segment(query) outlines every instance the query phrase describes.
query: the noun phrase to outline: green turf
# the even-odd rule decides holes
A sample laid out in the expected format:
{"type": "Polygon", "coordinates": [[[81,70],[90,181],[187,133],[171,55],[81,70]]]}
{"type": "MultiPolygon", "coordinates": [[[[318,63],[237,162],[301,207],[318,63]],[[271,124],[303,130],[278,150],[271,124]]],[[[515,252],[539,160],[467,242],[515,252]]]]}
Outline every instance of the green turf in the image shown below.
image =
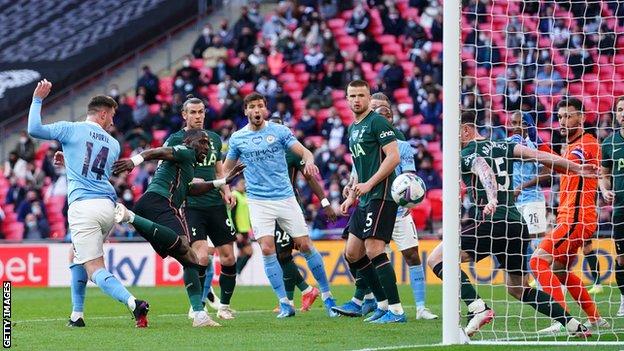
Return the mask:
{"type": "MultiPolygon", "coordinates": [[[[125,307],[101,293],[98,288],[89,288],[85,307],[87,328],[72,329],[65,326],[70,310],[69,288],[54,288],[38,289],[14,288],[12,317],[13,325],[13,348],[28,350],[80,349],[91,350],[186,350],[195,349],[244,350],[346,350],[385,347],[401,347],[408,350],[410,345],[436,344],[441,341],[441,321],[416,321],[410,286],[400,286],[401,297],[406,301],[409,323],[397,325],[368,325],[358,318],[328,318],[318,301],[313,310],[285,320],[277,320],[271,311],[277,302],[269,287],[237,287],[231,306],[239,311],[236,320],[222,322],[223,328],[192,328],[186,317],[188,304],[185,292],[181,287],[161,288],[130,288],[135,295],[150,302],[150,328],[136,330],[125,307]]],[[[474,339],[504,337],[505,322],[511,333],[507,336],[516,337],[520,324],[524,330],[530,331],[550,325],[546,320],[535,321],[533,309],[525,307],[521,310],[519,302],[505,303],[506,295],[501,287],[479,289],[486,298],[491,291],[500,302],[493,305],[497,313],[496,321],[474,339]],[[526,318],[509,317],[521,313],[526,318]]],[[[605,293],[598,298],[603,315],[614,315],[619,303],[619,295],[607,288],[605,293]],[[609,295],[613,295],[610,311],[606,300],[609,295]]],[[[555,347],[515,346],[456,346],[444,348],[455,350],[551,350],[555,347]]],[[[428,305],[434,313],[441,314],[441,286],[429,286],[428,291],[428,305]]],[[[606,341],[624,340],[624,320],[609,320],[620,334],[610,333],[599,338],[606,341]]],[[[349,286],[334,287],[334,294],[340,303],[347,299],[351,291],[349,286]]],[[[592,350],[609,350],[615,347],[591,346],[592,350]]],[[[587,350],[589,346],[564,348],[568,350],[587,350]]]]}

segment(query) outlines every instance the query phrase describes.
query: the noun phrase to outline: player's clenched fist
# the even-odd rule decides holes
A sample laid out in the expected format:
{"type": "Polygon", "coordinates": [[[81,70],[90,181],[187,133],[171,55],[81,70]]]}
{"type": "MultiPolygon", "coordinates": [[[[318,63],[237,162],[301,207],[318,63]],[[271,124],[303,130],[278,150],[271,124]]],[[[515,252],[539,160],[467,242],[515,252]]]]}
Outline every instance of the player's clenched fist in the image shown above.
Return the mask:
{"type": "Polygon", "coordinates": [[[34,91],[33,96],[34,98],[45,99],[49,94],[51,90],[52,85],[53,84],[45,79],[44,79],[40,81],[39,81],[34,91]]]}

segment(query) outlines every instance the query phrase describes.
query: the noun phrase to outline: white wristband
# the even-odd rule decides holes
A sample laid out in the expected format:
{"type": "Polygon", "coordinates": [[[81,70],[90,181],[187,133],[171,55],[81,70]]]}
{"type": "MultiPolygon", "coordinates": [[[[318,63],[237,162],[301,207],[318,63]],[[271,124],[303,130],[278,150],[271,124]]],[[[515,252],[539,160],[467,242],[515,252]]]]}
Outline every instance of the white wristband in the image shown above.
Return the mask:
{"type": "Polygon", "coordinates": [[[213,182],[213,186],[214,184],[215,188],[219,188],[225,185],[226,185],[226,179],[224,178],[220,178],[222,179],[215,179],[213,182]]]}
{"type": "Polygon", "coordinates": [[[144,157],[140,154],[138,154],[134,156],[129,159],[133,162],[134,166],[138,166],[140,164],[144,161],[144,157]]]}
{"type": "Polygon", "coordinates": [[[321,201],[321,204],[322,208],[326,208],[326,207],[330,206],[330,203],[328,199],[327,198],[323,198],[321,201]]]}

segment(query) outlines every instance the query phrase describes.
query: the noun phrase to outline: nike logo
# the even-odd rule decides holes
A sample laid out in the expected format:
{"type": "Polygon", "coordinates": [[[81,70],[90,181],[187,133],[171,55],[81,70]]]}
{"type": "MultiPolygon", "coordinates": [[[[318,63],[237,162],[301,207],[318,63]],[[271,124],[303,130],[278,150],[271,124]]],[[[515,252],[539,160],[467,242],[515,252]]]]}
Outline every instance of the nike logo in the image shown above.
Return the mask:
{"type": "Polygon", "coordinates": [[[371,230],[371,228],[367,228],[369,229],[366,229],[362,232],[367,232],[371,230]]]}
{"type": "Polygon", "coordinates": [[[614,149],[613,152],[616,152],[622,149],[623,148],[616,148],[618,149],[614,149]]]}
{"type": "Polygon", "coordinates": [[[193,285],[193,283],[190,283],[184,286],[186,287],[184,288],[188,289],[189,287],[193,285]]]}

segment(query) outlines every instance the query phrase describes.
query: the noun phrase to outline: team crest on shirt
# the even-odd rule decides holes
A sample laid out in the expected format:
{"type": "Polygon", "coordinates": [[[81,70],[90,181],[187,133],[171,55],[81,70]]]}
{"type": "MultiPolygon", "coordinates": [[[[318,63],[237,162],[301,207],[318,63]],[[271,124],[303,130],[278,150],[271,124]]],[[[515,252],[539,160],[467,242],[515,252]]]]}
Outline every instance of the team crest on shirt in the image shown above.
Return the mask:
{"type": "Polygon", "coordinates": [[[267,143],[271,144],[275,142],[276,138],[276,137],[272,135],[268,135],[266,138],[267,143]]]}
{"type": "Polygon", "coordinates": [[[262,140],[262,137],[261,136],[257,136],[253,138],[252,141],[255,144],[260,144],[262,140]]]}

